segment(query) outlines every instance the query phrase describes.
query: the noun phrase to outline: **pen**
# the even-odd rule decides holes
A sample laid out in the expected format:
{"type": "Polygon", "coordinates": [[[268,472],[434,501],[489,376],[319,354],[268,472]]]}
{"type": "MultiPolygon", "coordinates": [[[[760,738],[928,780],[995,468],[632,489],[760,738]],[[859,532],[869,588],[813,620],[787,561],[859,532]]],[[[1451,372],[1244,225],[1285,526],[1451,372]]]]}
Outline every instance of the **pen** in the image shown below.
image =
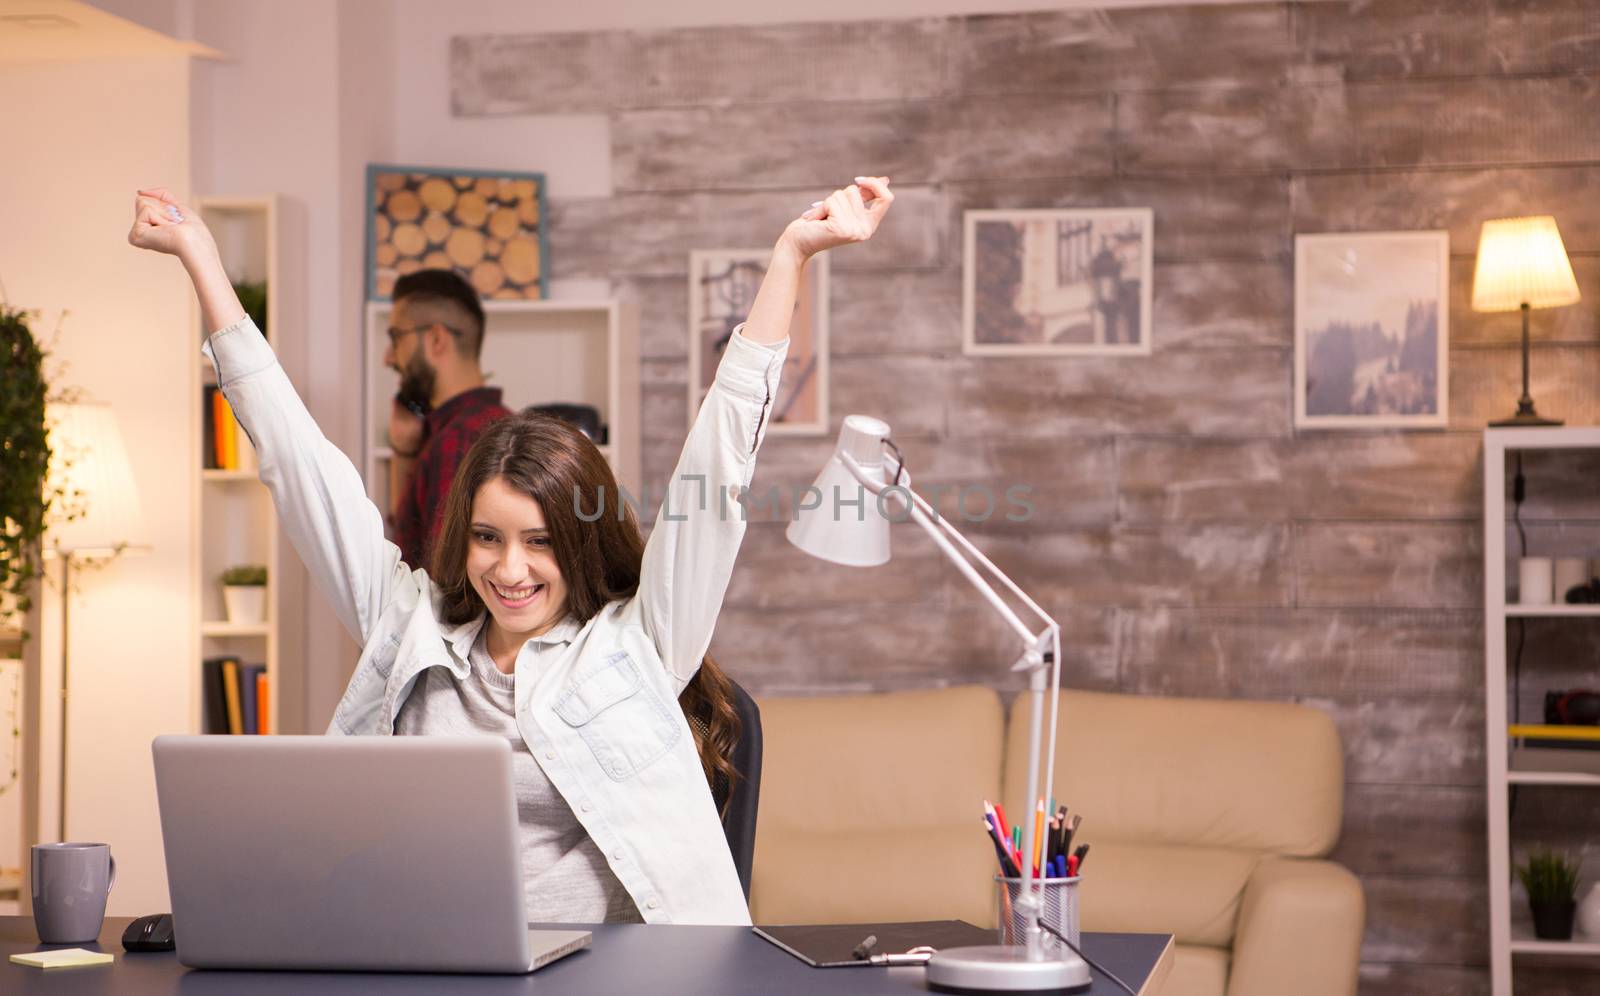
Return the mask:
{"type": "Polygon", "coordinates": [[[1075,859],[1077,868],[1081,868],[1086,859],[1087,854],[1090,848],[1088,842],[1080,845],[1073,853],[1073,858],[1075,859]]]}
{"type": "Polygon", "coordinates": [[[1035,835],[1033,861],[1036,876],[1043,860],[1043,852],[1045,821],[1044,799],[1040,798],[1036,804],[1035,825],[1035,835]]]}
{"type": "Polygon", "coordinates": [[[1002,843],[992,822],[985,816],[986,834],[999,859],[1002,874],[1009,877],[1015,874],[1009,854],[1002,843]]]}
{"type": "Polygon", "coordinates": [[[919,965],[925,964],[936,951],[930,946],[920,946],[903,953],[889,953],[874,955],[869,959],[871,964],[881,966],[919,965]]]}
{"type": "Polygon", "coordinates": [[[1067,858],[1067,878],[1077,877],[1080,860],[1079,855],[1075,854],[1067,858]]]}

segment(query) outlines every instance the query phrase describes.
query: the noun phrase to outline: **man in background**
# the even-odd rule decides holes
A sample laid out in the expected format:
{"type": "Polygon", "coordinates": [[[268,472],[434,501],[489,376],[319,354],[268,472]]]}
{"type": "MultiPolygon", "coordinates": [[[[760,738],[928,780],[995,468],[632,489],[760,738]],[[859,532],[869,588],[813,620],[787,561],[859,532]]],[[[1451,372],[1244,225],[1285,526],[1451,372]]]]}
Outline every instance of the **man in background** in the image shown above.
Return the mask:
{"type": "Polygon", "coordinates": [[[405,563],[413,569],[424,567],[451,482],[468,449],[491,422],[512,412],[501,404],[502,390],[487,386],[479,361],[485,329],[484,312],[475,291],[462,277],[447,269],[424,269],[400,277],[394,284],[385,364],[400,374],[401,384],[391,410],[389,434],[393,455],[390,464],[391,526],[405,563]]]}

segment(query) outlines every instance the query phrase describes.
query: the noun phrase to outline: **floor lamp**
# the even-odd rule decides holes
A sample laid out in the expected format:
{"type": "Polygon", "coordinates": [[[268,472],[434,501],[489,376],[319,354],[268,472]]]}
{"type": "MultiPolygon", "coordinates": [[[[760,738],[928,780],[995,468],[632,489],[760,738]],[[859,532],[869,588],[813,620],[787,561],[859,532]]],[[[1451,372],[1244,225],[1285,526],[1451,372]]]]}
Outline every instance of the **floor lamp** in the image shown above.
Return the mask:
{"type": "Polygon", "coordinates": [[[66,825],[70,609],[73,564],[111,559],[126,551],[143,549],[144,523],[138,494],[116,417],[109,405],[94,403],[50,404],[47,413],[51,454],[47,491],[53,497],[45,543],[46,555],[60,558],[62,565],[61,662],[60,673],[60,750],[58,828],[62,841],[68,838],[66,825]]]}
{"type": "MultiPolygon", "coordinates": [[[[1052,797],[1060,665],[1060,626],[909,486],[910,481],[884,422],[864,415],[850,415],[844,421],[835,451],[813,484],[821,499],[815,507],[801,507],[786,533],[790,542],[813,557],[848,566],[877,566],[890,560],[890,522],[911,520],[920,526],[1017,635],[1022,651],[1012,670],[1028,674],[1031,699],[1027,800],[1052,797]],[[1047,671],[1051,696],[1047,761],[1043,790],[1038,786],[1047,671]],[[1037,629],[1024,622],[983,574],[997,581],[1037,619],[1037,629]]],[[[1040,920],[1042,906],[1037,873],[1026,859],[1021,863],[1025,884],[1017,905],[1027,924],[1024,945],[999,945],[944,949],[927,961],[928,984],[944,990],[988,992],[1051,992],[1086,990],[1093,982],[1087,962],[1065,947],[1059,955],[1045,951],[1040,920]]],[[[1024,855],[1035,854],[1035,820],[1023,819],[1024,855]]]]}
{"type": "Polygon", "coordinates": [[[1549,215],[1498,219],[1482,223],[1471,300],[1473,310],[1483,312],[1521,311],[1522,320],[1522,391],[1515,415],[1489,423],[1493,426],[1559,426],[1563,422],[1538,415],[1529,389],[1530,309],[1566,306],[1581,300],[1578,286],[1554,218],[1549,215]]]}

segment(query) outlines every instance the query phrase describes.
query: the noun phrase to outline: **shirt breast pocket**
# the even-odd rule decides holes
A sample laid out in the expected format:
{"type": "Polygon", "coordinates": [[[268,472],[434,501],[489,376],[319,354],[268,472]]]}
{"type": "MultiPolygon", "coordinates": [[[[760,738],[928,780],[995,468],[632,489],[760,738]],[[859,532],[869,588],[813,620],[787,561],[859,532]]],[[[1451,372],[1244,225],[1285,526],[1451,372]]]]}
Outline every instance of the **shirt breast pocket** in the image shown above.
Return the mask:
{"type": "Polygon", "coordinates": [[[654,690],[646,685],[635,661],[626,651],[619,651],[608,656],[596,666],[581,669],[556,701],[554,709],[559,718],[578,732],[603,770],[615,781],[625,781],[669,752],[682,734],[682,728],[654,690]]]}

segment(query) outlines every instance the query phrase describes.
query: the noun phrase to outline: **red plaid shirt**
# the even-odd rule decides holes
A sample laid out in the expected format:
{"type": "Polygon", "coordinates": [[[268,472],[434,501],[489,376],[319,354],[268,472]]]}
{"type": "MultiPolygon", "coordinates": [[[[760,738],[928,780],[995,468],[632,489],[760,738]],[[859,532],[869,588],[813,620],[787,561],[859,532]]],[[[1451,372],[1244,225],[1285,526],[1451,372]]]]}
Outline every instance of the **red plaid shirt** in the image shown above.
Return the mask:
{"type": "Polygon", "coordinates": [[[502,393],[500,388],[480,387],[455,395],[425,417],[425,439],[394,517],[394,540],[401,550],[403,561],[411,568],[427,567],[426,557],[437,534],[446,497],[458,466],[474,442],[493,421],[513,413],[501,403],[502,393]]]}

